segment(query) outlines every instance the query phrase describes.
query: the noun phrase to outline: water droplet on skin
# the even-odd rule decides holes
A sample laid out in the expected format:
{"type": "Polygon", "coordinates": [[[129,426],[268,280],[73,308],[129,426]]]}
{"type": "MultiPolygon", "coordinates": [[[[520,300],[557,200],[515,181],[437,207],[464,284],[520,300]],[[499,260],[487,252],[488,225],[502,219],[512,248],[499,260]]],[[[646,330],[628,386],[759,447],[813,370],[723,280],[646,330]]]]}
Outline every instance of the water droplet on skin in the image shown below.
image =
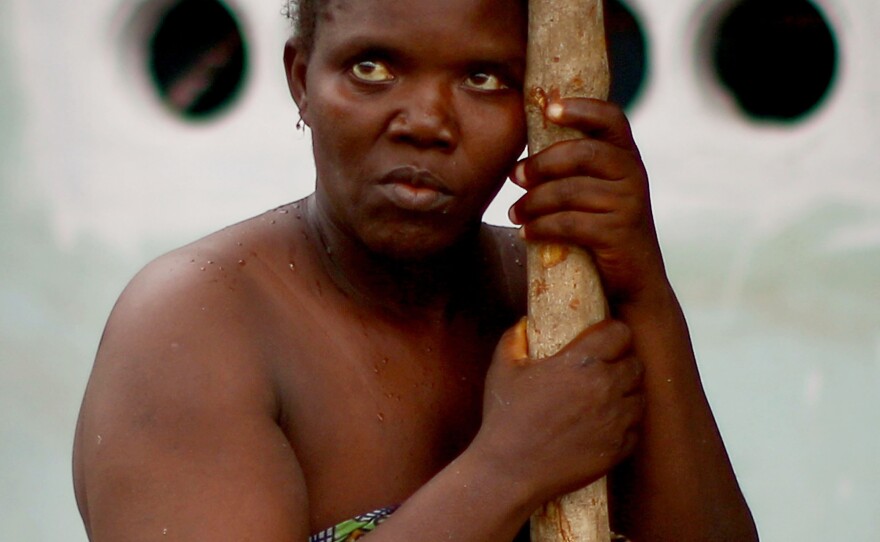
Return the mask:
{"type": "Polygon", "coordinates": [[[274,220],[275,219],[271,220],[271,224],[273,225],[277,222],[274,220]]]}
{"type": "Polygon", "coordinates": [[[290,262],[289,265],[289,267],[291,271],[295,271],[295,264],[292,262],[290,262]]]}
{"type": "Polygon", "coordinates": [[[379,374],[380,372],[379,366],[375,365],[374,364],[373,371],[375,374],[379,374]]]}
{"type": "Polygon", "coordinates": [[[167,528],[163,528],[162,533],[163,536],[167,535],[168,531],[168,529],[167,528]]]}
{"type": "Polygon", "coordinates": [[[237,242],[236,245],[240,247],[243,246],[242,242],[237,242]]]}
{"type": "Polygon", "coordinates": [[[238,262],[239,265],[242,266],[246,265],[246,264],[245,260],[241,259],[239,259],[238,262]]]}
{"type": "Polygon", "coordinates": [[[384,422],[384,415],[380,412],[381,413],[377,413],[377,418],[380,422],[384,422]]]}
{"type": "Polygon", "coordinates": [[[207,269],[203,266],[201,266],[200,269],[200,271],[204,271],[207,269]]]}
{"type": "Polygon", "coordinates": [[[101,435],[97,435],[97,443],[99,446],[102,442],[102,437],[101,435]]]}
{"type": "Polygon", "coordinates": [[[522,267],[523,265],[520,259],[518,258],[516,258],[515,261],[515,265],[522,267]]]}
{"type": "Polygon", "coordinates": [[[222,271],[223,271],[223,267],[222,266],[218,266],[219,270],[222,271]]]}
{"type": "Polygon", "coordinates": [[[206,262],[210,265],[214,264],[214,261],[213,260],[209,260],[206,262]]]}
{"type": "Polygon", "coordinates": [[[300,220],[302,218],[300,214],[296,214],[295,216],[297,220],[300,220]]]}

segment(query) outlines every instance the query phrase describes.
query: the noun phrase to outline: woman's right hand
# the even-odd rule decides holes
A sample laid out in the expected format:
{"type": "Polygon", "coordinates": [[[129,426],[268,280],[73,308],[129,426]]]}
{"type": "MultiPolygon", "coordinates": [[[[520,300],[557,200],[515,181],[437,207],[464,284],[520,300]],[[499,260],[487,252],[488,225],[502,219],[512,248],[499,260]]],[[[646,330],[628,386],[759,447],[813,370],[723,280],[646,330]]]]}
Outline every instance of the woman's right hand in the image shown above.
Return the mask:
{"type": "Polygon", "coordinates": [[[607,320],[590,327],[554,356],[538,360],[528,359],[525,319],[504,334],[497,346],[485,385],[482,426],[472,445],[492,463],[491,467],[521,483],[541,502],[582,487],[601,477],[633,451],[637,438],[637,426],[644,410],[644,398],[642,389],[643,367],[632,351],[631,332],[623,323],[607,320]]]}

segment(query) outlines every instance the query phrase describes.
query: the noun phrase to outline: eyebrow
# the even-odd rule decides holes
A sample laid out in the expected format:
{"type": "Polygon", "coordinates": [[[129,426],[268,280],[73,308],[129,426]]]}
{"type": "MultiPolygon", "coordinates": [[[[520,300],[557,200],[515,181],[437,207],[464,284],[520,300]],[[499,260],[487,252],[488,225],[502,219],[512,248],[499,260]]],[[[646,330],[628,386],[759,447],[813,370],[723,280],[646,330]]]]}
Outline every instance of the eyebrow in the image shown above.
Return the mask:
{"type": "MultiPolygon", "coordinates": [[[[339,60],[359,56],[374,56],[379,58],[401,62],[414,62],[414,55],[407,52],[407,47],[399,46],[396,41],[386,36],[376,37],[369,35],[354,35],[338,43],[333,55],[334,59],[339,60]]],[[[472,58],[466,61],[467,65],[510,71],[517,73],[525,70],[525,52],[513,55],[502,53],[500,48],[486,47],[481,49],[476,48],[472,58]]]]}

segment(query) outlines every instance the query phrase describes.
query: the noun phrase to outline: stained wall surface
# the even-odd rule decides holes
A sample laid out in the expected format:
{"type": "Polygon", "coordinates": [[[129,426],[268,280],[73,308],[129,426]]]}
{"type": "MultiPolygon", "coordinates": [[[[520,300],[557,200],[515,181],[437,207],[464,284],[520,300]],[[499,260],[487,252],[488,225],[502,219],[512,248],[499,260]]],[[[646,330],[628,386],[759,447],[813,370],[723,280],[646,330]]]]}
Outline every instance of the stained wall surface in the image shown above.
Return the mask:
{"type": "MultiPolygon", "coordinates": [[[[629,111],[651,178],[656,217],[671,276],[688,315],[705,385],[764,541],[879,540],[880,534],[880,189],[880,55],[873,36],[880,25],[880,5],[872,0],[823,0],[814,2],[828,20],[838,47],[838,66],[830,92],[813,112],[796,123],[758,122],[740,112],[713,77],[707,43],[728,0],[633,0],[627,3],[642,25],[649,46],[647,79],[629,111]]],[[[313,180],[308,138],[293,129],[298,115],[287,94],[280,57],[288,28],[275,2],[240,0],[227,3],[240,23],[250,62],[244,89],[224,113],[205,123],[182,120],[158,103],[144,70],[142,38],[158,5],[133,0],[7,0],[0,4],[0,381],[0,541],[85,540],[72,494],[70,452],[76,415],[104,322],[125,282],[150,258],[213,230],[310,193],[313,180]]],[[[517,190],[507,187],[486,216],[501,224],[517,190]]]]}

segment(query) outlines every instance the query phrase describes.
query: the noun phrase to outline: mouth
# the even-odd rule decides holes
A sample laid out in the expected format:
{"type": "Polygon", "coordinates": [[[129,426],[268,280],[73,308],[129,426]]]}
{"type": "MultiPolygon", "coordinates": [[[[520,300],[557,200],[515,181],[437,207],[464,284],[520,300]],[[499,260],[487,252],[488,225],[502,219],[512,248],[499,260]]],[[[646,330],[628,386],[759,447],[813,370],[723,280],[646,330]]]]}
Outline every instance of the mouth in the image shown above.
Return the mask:
{"type": "Polygon", "coordinates": [[[389,200],[402,209],[418,212],[429,212],[442,210],[452,202],[452,195],[441,179],[429,171],[412,166],[401,166],[392,170],[381,179],[379,188],[389,200]]]}

